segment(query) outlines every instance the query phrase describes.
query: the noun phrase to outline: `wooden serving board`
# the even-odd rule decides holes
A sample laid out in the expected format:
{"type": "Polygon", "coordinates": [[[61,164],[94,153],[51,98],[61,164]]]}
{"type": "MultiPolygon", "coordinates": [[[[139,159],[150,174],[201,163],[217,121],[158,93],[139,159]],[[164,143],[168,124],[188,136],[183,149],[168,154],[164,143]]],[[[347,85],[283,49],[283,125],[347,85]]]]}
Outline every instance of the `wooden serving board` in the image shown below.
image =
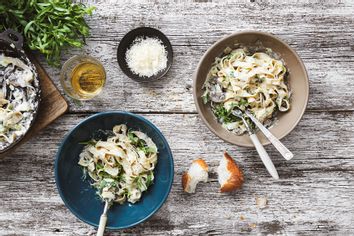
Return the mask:
{"type": "Polygon", "coordinates": [[[41,89],[41,100],[38,113],[35,121],[33,125],[22,140],[18,143],[12,148],[5,152],[0,154],[0,158],[6,157],[12,151],[26,142],[41,130],[50,124],[55,120],[62,115],[68,110],[69,106],[67,102],[56,87],[46,72],[40,64],[33,54],[27,51],[26,54],[30,59],[33,64],[35,65],[39,76],[41,89]]]}

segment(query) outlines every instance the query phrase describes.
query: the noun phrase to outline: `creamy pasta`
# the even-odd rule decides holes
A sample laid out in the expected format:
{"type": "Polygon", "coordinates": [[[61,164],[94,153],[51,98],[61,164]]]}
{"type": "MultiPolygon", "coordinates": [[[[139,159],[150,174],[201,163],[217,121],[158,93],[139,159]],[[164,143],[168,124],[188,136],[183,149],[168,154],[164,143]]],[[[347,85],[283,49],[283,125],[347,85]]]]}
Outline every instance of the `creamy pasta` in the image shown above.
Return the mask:
{"type": "Polygon", "coordinates": [[[34,70],[20,59],[13,57],[9,57],[0,53],[0,150],[3,150],[8,147],[25,134],[29,128],[34,118],[34,112],[38,106],[38,89],[39,85],[34,70]]]}
{"type": "Polygon", "coordinates": [[[154,177],[153,171],[157,163],[158,153],[157,147],[153,141],[146,134],[139,131],[130,131],[126,125],[116,125],[106,140],[97,140],[93,139],[85,143],[86,145],[80,154],[79,165],[83,167],[85,173],[87,173],[92,180],[92,186],[97,189],[97,194],[104,200],[117,202],[121,204],[127,201],[133,203],[137,202],[141,197],[143,192],[147,190],[149,186],[153,183],[154,177]]]}
{"type": "Polygon", "coordinates": [[[216,58],[203,87],[204,91],[203,98],[204,103],[210,103],[214,114],[225,129],[239,135],[243,134],[247,129],[240,119],[234,116],[231,111],[236,108],[243,110],[249,110],[263,124],[272,119],[276,111],[284,112],[290,109],[290,92],[285,82],[287,74],[287,70],[282,61],[273,58],[271,49],[267,48],[264,52],[260,52],[250,53],[247,48],[240,48],[233,50],[227,48],[223,57],[216,58]]]}

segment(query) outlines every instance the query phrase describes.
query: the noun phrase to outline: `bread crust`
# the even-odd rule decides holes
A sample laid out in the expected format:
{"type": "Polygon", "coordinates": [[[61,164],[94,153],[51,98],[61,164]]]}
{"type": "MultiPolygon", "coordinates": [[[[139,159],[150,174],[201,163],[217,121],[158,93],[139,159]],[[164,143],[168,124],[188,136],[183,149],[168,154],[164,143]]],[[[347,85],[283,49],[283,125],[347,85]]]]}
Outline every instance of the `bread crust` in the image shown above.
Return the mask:
{"type": "Polygon", "coordinates": [[[197,159],[192,162],[195,163],[199,165],[203,170],[208,171],[208,166],[206,162],[202,159],[197,159]]]}
{"type": "Polygon", "coordinates": [[[227,159],[227,167],[226,167],[230,174],[230,176],[226,183],[223,184],[220,189],[221,192],[230,192],[235,190],[241,187],[244,181],[244,177],[242,172],[232,157],[226,152],[224,152],[224,158],[227,159]]]}
{"type": "Polygon", "coordinates": [[[206,162],[203,159],[199,158],[200,159],[193,160],[191,165],[188,171],[184,172],[182,176],[182,186],[184,191],[188,193],[192,193],[196,190],[194,188],[191,192],[191,185],[190,187],[191,181],[192,181],[194,177],[192,173],[190,173],[190,169],[194,164],[194,166],[196,165],[200,167],[203,171],[208,172],[208,166],[206,162]]]}
{"type": "Polygon", "coordinates": [[[185,172],[182,176],[182,184],[183,190],[187,192],[187,187],[189,183],[191,178],[187,172],[185,172]]]}

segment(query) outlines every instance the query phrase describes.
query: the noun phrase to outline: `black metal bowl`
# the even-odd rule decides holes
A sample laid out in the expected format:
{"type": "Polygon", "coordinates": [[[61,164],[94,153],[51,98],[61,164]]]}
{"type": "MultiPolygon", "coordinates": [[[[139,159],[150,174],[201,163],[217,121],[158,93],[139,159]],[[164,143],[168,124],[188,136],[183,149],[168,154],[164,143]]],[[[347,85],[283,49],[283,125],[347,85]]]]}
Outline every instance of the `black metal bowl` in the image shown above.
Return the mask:
{"type": "Polygon", "coordinates": [[[173,53],[172,46],[170,42],[166,36],[160,31],[156,29],[148,27],[141,27],[133,30],[127,33],[122,39],[118,47],[117,53],[117,57],[118,63],[123,72],[130,78],[137,81],[142,82],[148,82],[162,78],[169,70],[172,64],[173,58],[173,53]],[[131,46],[135,39],[139,38],[141,37],[145,38],[148,37],[153,38],[157,38],[162,41],[164,45],[167,52],[167,67],[155,75],[149,77],[145,76],[140,76],[132,72],[128,66],[126,59],[126,52],[131,46]]]}
{"type": "Polygon", "coordinates": [[[23,38],[21,34],[11,29],[8,29],[0,34],[0,53],[10,57],[18,58],[28,66],[29,66],[34,74],[35,78],[32,84],[36,91],[36,97],[34,101],[35,103],[35,108],[32,114],[32,119],[29,126],[27,130],[23,135],[19,136],[11,143],[3,147],[0,151],[0,155],[8,151],[12,148],[26,135],[28,131],[32,126],[36,118],[38,112],[40,101],[40,86],[39,77],[35,66],[31,62],[24,52],[23,49],[23,38]]]}

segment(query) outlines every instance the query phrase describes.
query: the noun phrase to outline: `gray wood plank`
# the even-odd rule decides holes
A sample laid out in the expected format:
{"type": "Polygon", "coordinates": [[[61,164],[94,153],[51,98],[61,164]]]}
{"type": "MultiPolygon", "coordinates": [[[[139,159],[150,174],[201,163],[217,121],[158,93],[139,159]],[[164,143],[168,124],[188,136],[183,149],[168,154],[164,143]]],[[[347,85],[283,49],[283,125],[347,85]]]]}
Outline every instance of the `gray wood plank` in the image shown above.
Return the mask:
{"type": "MultiPolygon", "coordinates": [[[[354,231],[354,135],[354,101],[352,89],[354,85],[354,40],[354,3],[350,1],[254,1],[226,1],[216,0],[174,1],[162,0],[158,1],[138,0],[123,1],[83,0],[98,7],[92,17],[86,18],[93,31],[83,50],[75,49],[63,53],[63,61],[76,54],[87,53],[96,57],[103,62],[107,70],[108,80],[104,93],[95,99],[79,105],[71,102],[70,114],[65,115],[28,143],[21,147],[8,157],[0,160],[0,235],[95,235],[95,230],[77,219],[66,209],[56,190],[53,168],[57,147],[66,132],[82,119],[95,112],[110,110],[125,110],[143,113],[161,129],[170,143],[175,158],[175,179],[170,196],[159,212],[146,222],[131,229],[109,233],[108,235],[273,235],[351,235],[354,231]],[[272,33],[280,37],[296,50],[304,61],[310,77],[310,99],[308,109],[303,119],[294,131],[282,141],[294,152],[296,158],[286,163],[271,145],[266,148],[272,157],[281,177],[280,181],[274,181],[270,178],[254,150],[230,145],[215,137],[202,123],[195,110],[191,88],[193,71],[204,52],[217,40],[224,36],[242,30],[260,30],[272,33]],[[175,54],[174,64],[164,80],[145,85],[132,81],[121,72],[116,61],[116,52],[119,41],[128,31],[139,26],[152,26],[160,29],[170,38],[175,54]],[[245,184],[242,189],[232,194],[219,194],[215,169],[224,150],[228,150],[241,166],[246,176],[245,184]],[[196,194],[188,195],[183,192],[180,184],[182,172],[187,169],[191,161],[200,156],[205,158],[211,167],[209,183],[200,185],[196,194]],[[257,208],[255,202],[256,196],[268,197],[268,207],[262,210],[257,208]]],[[[60,90],[59,69],[49,67],[42,58],[40,59],[60,90]]]]}
{"type": "MultiPolygon", "coordinates": [[[[310,93],[309,110],[354,110],[354,101],[352,94],[354,73],[352,69],[354,57],[353,25],[354,27],[353,2],[332,3],[331,1],[307,3],[301,1],[296,4],[287,1],[279,3],[241,1],[240,3],[231,2],[225,3],[184,1],[180,2],[161,1],[157,2],[149,1],[128,1],[124,2],[104,1],[91,1],[98,7],[93,16],[87,19],[92,29],[92,34],[87,40],[87,46],[82,50],[68,50],[63,57],[63,62],[70,57],[82,52],[95,56],[104,63],[108,74],[108,82],[103,95],[91,101],[85,102],[80,107],[72,103],[71,112],[85,111],[89,112],[110,109],[118,109],[143,112],[195,112],[195,107],[193,103],[191,86],[192,82],[192,75],[203,53],[217,40],[231,33],[246,30],[260,30],[273,33],[291,45],[303,59],[308,71],[310,79],[310,93]],[[145,85],[132,81],[121,72],[116,59],[116,51],[120,40],[129,30],[141,26],[151,26],[161,29],[170,39],[174,47],[175,57],[173,67],[164,80],[145,85]]],[[[59,87],[59,69],[51,68],[45,66],[59,87]]]]}
{"type": "MultiPolygon", "coordinates": [[[[275,181],[270,178],[254,150],[250,148],[243,148],[228,144],[215,137],[202,123],[196,114],[143,114],[157,125],[168,139],[174,155],[175,165],[175,180],[168,200],[159,212],[146,222],[133,228],[121,231],[113,232],[108,235],[195,235],[199,234],[222,235],[248,234],[281,235],[320,235],[333,234],[342,235],[354,232],[354,199],[354,136],[354,112],[307,112],[297,128],[283,141],[295,155],[294,159],[286,163],[273,148],[268,145],[267,149],[272,157],[281,177],[280,181],[275,181]],[[219,194],[215,169],[224,149],[228,151],[237,161],[245,173],[245,183],[242,189],[232,194],[219,194]],[[182,172],[187,169],[191,161],[200,156],[206,159],[211,168],[209,183],[200,185],[196,194],[188,195],[183,192],[180,184],[182,172]],[[256,208],[255,196],[263,196],[268,198],[268,208],[261,210],[256,208]]],[[[69,114],[62,117],[37,137],[17,150],[8,158],[0,160],[0,197],[1,201],[0,220],[1,234],[34,235],[94,235],[95,231],[75,218],[63,204],[57,192],[54,180],[53,167],[57,147],[65,133],[89,114],[69,114]]]]}

